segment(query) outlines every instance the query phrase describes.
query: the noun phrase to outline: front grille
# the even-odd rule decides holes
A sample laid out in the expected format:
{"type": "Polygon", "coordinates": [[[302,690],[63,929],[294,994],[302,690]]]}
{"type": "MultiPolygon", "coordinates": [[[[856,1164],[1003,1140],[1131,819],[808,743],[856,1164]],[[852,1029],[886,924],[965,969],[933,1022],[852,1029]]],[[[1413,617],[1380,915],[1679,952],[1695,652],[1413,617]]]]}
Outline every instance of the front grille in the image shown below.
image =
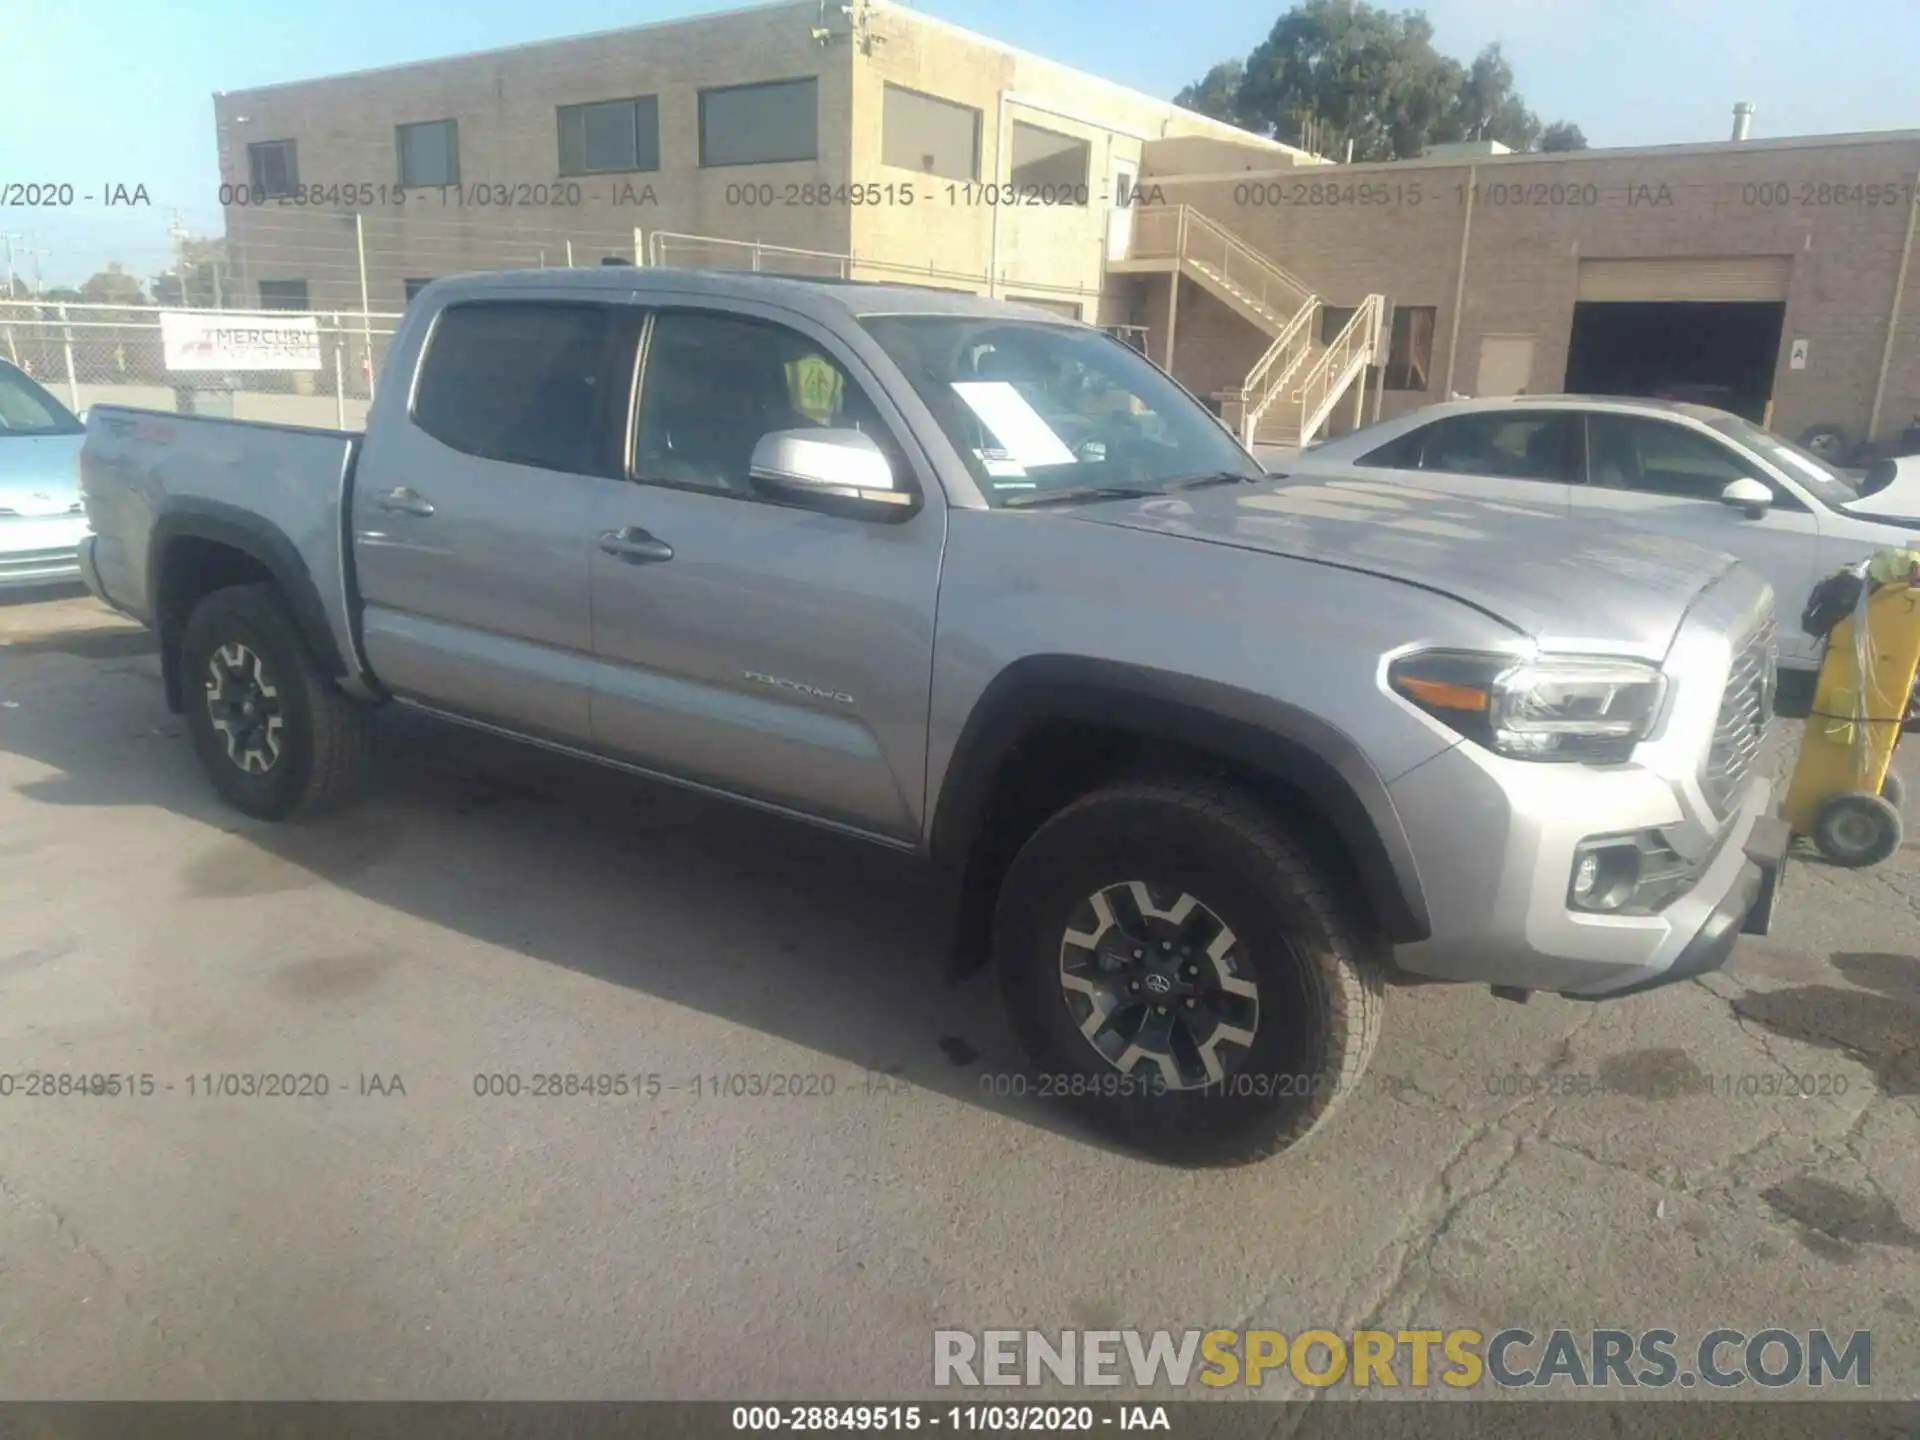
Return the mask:
{"type": "Polygon", "coordinates": [[[1762,754],[1770,728],[1776,679],[1777,651],[1775,623],[1770,619],[1754,632],[1735,657],[1717,719],[1711,746],[1700,777],[1704,795],[1717,814],[1723,817],[1762,754]]]}

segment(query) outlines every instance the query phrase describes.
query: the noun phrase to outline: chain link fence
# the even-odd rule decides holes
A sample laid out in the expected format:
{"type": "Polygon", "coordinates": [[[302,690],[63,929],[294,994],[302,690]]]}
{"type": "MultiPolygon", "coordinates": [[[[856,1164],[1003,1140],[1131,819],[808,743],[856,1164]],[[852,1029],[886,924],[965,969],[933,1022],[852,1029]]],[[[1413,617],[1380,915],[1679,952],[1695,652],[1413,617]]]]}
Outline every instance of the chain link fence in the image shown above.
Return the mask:
{"type": "MultiPolygon", "coordinates": [[[[325,427],[360,428],[399,315],[346,312],[312,314],[319,341],[319,369],[232,372],[170,370],[166,363],[159,306],[118,306],[0,300],[0,356],[20,367],[78,411],[103,402],[159,410],[325,427]]],[[[239,321],[251,318],[285,320],[287,312],[225,308],[211,313],[239,321]]]]}
{"type": "MultiPolygon", "coordinates": [[[[420,287],[442,276],[476,271],[597,266],[612,261],[655,267],[752,271],[801,277],[878,281],[981,294],[1009,288],[986,275],[743,239],[587,224],[548,215],[409,216],[273,212],[233,215],[210,285],[197,285],[190,305],[116,304],[0,299],[0,356],[23,368],[77,411],[106,402],[165,411],[348,429],[361,428],[404,307],[420,287]],[[230,372],[168,369],[160,315],[182,309],[232,320],[310,318],[318,337],[319,368],[230,372]]],[[[1092,318],[1102,308],[1097,290],[1022,281],[1018,299],[1092,318]]],[[[1144,332],[1120,337],[1141,348],[1144,332]]]]}

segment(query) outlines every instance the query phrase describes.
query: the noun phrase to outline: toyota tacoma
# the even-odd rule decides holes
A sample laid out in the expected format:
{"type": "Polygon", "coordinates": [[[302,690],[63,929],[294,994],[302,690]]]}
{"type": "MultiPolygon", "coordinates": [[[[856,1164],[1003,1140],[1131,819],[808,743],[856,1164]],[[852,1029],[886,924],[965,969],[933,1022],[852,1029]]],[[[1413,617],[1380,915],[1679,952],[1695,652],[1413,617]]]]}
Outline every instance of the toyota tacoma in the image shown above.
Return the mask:
{"type": "Polygon", "coordinates": [[[1249,1161],[1302,1140],[1354,1087],[1377,1040],[1388,987],[1441,980],[1594,1000],[1634,993],[1721,965],[1741,931],[1764,932],[1785,845],[1764,764],[1776,655],[1767,582],[1730,557],[1639,532],[1569,526],[1527,505],[1405,494],[1363,472],[1271,477],[1205,408],[1154,364],[1097,329],[1014,304],[911,287],[610,267],[448,278],[421,292],[396,334],[363,435],[94,406],[83,449],[84,576],[97,597],[157,631],[167,694],[216,790],[247,816],[286,820],[346,798],[368,766],[378,708],[395,703],[924,856],[946,877],[957,957],[991,965],[1034,1069],[1112,1139],[1183,1164],[1249,1161]]]}

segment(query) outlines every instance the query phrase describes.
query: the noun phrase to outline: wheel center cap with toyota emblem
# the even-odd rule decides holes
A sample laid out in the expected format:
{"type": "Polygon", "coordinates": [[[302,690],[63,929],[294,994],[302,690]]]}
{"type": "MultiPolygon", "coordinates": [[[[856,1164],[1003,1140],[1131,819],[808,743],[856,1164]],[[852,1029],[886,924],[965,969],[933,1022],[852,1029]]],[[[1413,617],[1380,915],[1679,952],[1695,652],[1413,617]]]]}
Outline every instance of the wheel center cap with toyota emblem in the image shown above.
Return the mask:
{"type": "Polygon", "coordinates": [[[1151,993],[1164,996],[1170,993],[1173,987],[1172,981],[1165,975],[1155,972],[1146,975],[1143,979],[1144,988],[1151,993]]]}

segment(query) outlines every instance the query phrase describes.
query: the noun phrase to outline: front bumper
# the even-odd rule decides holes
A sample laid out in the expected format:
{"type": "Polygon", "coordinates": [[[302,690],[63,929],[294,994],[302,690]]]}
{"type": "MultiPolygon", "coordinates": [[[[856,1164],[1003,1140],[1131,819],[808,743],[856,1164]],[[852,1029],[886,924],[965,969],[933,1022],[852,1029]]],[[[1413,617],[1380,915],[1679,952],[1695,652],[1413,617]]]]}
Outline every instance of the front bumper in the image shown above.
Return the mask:
{"type": "Polygon", "coordinates": [[[71,582],[82,577],[78,554],[81,541],[89,533],[85,518],[60,517],[51,519],[0,519],[0,589],[12,589],[71,582]]]}
{"type": "Polygon", "coordinates": [[[80,579],[82,575],[76,548],[5,552],[0,552],[0,589],[26,588],[69,582],[80,579]]]}
{"type": "Polygon", "coordinates": [[[1603,771],[1502,761],[1463,744],[1418,768],[1390,787],[1416,855],[1433,922],[1430,938],[1396,950],[1394,963],[1409,979],[1466,982],[1594,1000],[1636,992],[1696,975],[1724,963],[1739,932],[1768,921],[1786,847],[1764,765],[1739,788],[1725,821],[1708,834],[1674,785],[1639,766],[1603,771]],[[1566,894],[1578,846],[1592,836],[1645,830],[1670,836],[1696,868],[1690,888],[1652,915],[1601,914],[1572,910],[1566,894]]]}
{"type": "Polygon", "coordinates": [[[1784,820],[1770,817],[1757,822],[1743,852],[1746,861],[1733,888],[1712,908],[1702,926],[1667,970],[1619,989],[1590,994],[1572,994],[1568,998],[1594,1000],[1618,998],[1675,983],[1719,969],[1726,963],[1740,934],[1763,936],[1769,931],[1785,873],[1791,830],[1784,820]]]}

